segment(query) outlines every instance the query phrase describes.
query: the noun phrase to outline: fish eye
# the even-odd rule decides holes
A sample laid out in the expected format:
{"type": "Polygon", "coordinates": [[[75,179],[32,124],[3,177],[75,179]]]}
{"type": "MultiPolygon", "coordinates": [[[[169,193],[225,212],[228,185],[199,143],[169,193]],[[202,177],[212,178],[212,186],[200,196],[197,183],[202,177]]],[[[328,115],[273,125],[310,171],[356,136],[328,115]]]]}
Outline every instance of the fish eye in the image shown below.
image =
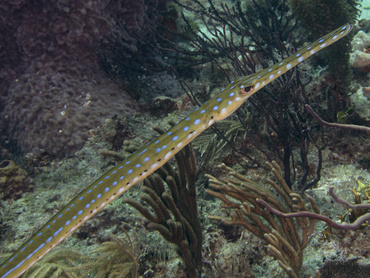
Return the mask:
{"type": "Polygon", "coordinates": [[[248,94],[252,90],[254,86],[252,85],[248,86],[247,86],[242,89],[241,89],[240,93],[243,94],[248,94]]]}

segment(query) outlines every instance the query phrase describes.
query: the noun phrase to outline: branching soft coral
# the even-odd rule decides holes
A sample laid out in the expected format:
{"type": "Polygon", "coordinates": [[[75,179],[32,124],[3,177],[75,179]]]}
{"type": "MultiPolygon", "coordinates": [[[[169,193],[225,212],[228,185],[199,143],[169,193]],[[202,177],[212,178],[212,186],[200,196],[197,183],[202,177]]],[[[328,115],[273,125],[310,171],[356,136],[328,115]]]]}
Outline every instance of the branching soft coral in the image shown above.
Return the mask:
{"type": "MultiPolygon", "coordinates": [[[[300,277],[300,272],[303,262],[303,250],[307,246],[309,236],[313,233],[314,225],[314,220],[304,216],[299,218],[294,219],[281,217],[280,215],[275,216],[269,213],[264,206],[260,205],[259,200],[263,200],[271,206],[280,211],[289,212],[306,212],[307,210],[304,202],[300,194],[292,193],[281,175],[279,166],[275,162],[267,164],[279,182],[279,185],[271,180],[267,180],[273,189],[271,190],[256,183],[223,164],[220,168],[227,171],[227,176],[217,179],[209,175],[211,190],[207,190],[207,193],[219,199],[223,202],[222,207],[232,209],[233,213],[231,219],[222,219],[222,222],[227,225],[241,225],[249,231],[268,242],[268,251],[274,258],[278,260],[279,264],[291,278],[300,277]]],[[[310,205],[313,211],[318,213],[319,211],[314,200],[309,197],[310,205]]],[[[210,217],[212,218],[219,219],[219,217],[210,217]]]]}

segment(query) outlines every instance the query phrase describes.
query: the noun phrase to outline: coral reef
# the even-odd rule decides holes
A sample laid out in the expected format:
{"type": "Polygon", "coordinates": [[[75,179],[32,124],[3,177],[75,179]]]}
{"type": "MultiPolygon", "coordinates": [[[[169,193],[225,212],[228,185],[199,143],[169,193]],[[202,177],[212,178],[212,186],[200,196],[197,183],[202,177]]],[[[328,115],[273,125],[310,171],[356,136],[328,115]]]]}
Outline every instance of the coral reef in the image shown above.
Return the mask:
{"type": "Polygon", "coordinates": [[[12,199],[16,200],[22,197],[23,193],[33,191],[34,186],[34,182],[29,176],[27,172],[16,165],[14,161],[9,160],[5,160],[0,162],[0,197],[3,199],[12,199]]]}
{"type": "MultiPolygon", "coordinates": [[[[209,200],[204,200],[198,203],[201,210],[197,211],[195,199],[195,185],[194,181],[196,176],[194,162],[194,154],[189,152],[179,153],[177,164],[179,171],[173,170],[171,164],[168,164],[154,176],[147,180],[143,189],[144,193],[141,202],[135,202],[134,206],[152,221],[141,220],[142,225],[142,231],[144,225],[152,229],[160,232],[169,242],[173,242],[178,248],[177,250],[183,260],[184,264],[179,264],[183,269],[185,264],[188,276],[191,278],[194,272],[196,276],[213,277],[237,277],[235,276],[227,276],[229,273],[238,268],[244,275],[238,277],[247,277],[247,272],[253,272],[249,269],[254,265],[258,265],[267,269],[266,265],[261,264],[261,257],[269,257],[271,262],[272,258],[266,255],[264,245],[260,243],[259,239],[255,241],[243,241],[245,232],[239,237],[238,232],[234,232],[234,237],[238,239],[238,242],[232,242],[228,239],[233,236],[232,233],[226,235],[221,233],[215,232],[216,236],[212,237],[212,228],[216,230],[216,225],[209,225],[207,229],[202,230],[197,216],[204,217],[209,210],[209,200]],[[206,239],[210,241],[209,246],[213,246],[208,251],[214,253],[209,258],[218,258],[217,265],[220,275],[204,275],[206,267],[214,267],[214,261],[210,260],[205,262],[204,258],[200,253],[202,249],[202,231],[206,234],[206,239]],[[249,256],[252,252],[259,253],[258,256],[253,257],[249,256]],[[223,238],[225,240],[216,242],[215,237],[223,238]],[[224,244],[221,248],[217,249],[216,244],[224,244]],[[242,254],[245,256],[238,256],[237,252],[242,254]],[[217,254],[219,250],[223,254],[217,254]]],[[[22,96],[11,95],[6,98],[6,102],[1,101],[1,105],[7,104],[6,110],[11,116],[11,120],[16,119],[21,126],[22,121],[27,121],[27,125],[37,124],[37,114],[45,111],[51,120],[48,124],[41,127],[36,127],[36,129],[44,129],[48,126],[57,126],[60,137],[65,136],[65,138],[72,136],[71,146],[67,141],[52,142],[44,148],[41,142],[30,143],[29,149],[34,152],[49,151],[49,149],[59,154],[64,155],[65,148],[71,153],[83,140],[74,138],[74,133],[70,134],[60,125],[58,121],[52,121],[53,115],[58,113],[63,117],[71,117],[72,124],[81,127],[76,136],[80,136],[84,132],[88,132],[90,125],[96,125],[93,113],[98,113],[103,118],[117,110],[121,109],[119,102],[127,103],[127,107],[122,107],[124,113],[130,113],[136,108],[131,100],[127,101],[127,95],[120,95],[122,90],[107,78],[103,76],[96,64],[91,68],[85,65],[94,61],[90,61],[86,60],[86,64],[82,64],[72,59],[62,61],[55,67],[42,65],[38,73],[34,71],[35,65],[35,60],[42,60],[40,56],[34,60],[30,61],[29,66],[20,76],[19,80],[12,82],[9,86],[12,92],[16,92],[20,95],[27,89],[26,85],[34,86],[32,90],[40,90],[41,94],[23,100],[22,96]],[[27,104],[37,107],[39,110],[28,120],[26,111],[31,111],[27,104]],[[22,112],[25,111],[18,120],[17,110],[19,102],[23,105],[22,112]],[[55,111],[52,110],[56,104],[61,104],[61,110],[55,111]],[[79,116],[81,112],[85,123],[79,125],[79,116]],[[68,93],[70,87],[75,88],[81,86],[79,90],[68,93]],[[56,87],[55,91],[52,89],[45,92],[43,88],[48,88],[53,83],[52,87],[56,87]],[[60,103],[62,98],[69,97],[70,94],[72,96],[63,103],[60,103]],[[113,92],[109,95],[100,93],[106,90],[113,92]],[[45,86],[41,84],[43,80],[46,77],[45,86]],[[60,144],[55,150],[55,145],[60,144]],[[87,110],[79,110],[82,107],[87,110]],[[54,77],[56,82],[52,81],[54,77]],[[28,81],[32,78],[32,82],[28,81]],[[115,103],[113,107],[111,103],[115,103]],[[109,113],[105,109],[109,109],[109,113]]],[[[240,182],[235,182],[236,176],[226,180],[225,186],[233,189],[237,194],[232,195],[240,199],[244,198],[241,202],[235,201],[229,195],[225,197],[234,202],[232,209],[236,216],[240,216],[243,225],[254,229],[259,233],[260,238],[266,239],[269,244],[268,251],[278,260],[280,265],[293,277],[297,273],[302,274],[299,269],[302,265],[303,249],[307,243],[308,238],[313,228],[313,223],[305,218],[286,220],[268,214],[267,210],[263,210],[263,206],[257,207],[256,196],[264,194],[270,190],[271,192],[264,195],[270,204],[271,201],[278,207],[284,207],[289,211],[305,209],[299,195],[293,195],[287,196],[290,190],[280,174],[278,177],[284,188],[279,190],[277,183],[270,183],[275,189],[265,189],[244,179],[240,182]],[[248,187],[247,193],[242,192],[236,188],[239,184],[243,189],[248,187]],[[273,227],[261,228],[262,231],[257,231],[262,225],[268,226],[268,222],[273,227]],[[264,215],[258,219],[257,211],[264,215]],[[255,194],[251,199],[248,194],[255,194]],[[234,189],[232,183],[237,183],[234,189]],[[281,196],[287,197],[282,200],[281,196]],[[248,183],[247,187],[243,183],[248,183]]],[[[109,243],[105,243],[102,248],[95,250],[100,256],[87,256],[76,253],[70,249],[65,249],[51,255],[40,265],[30,270],[31,276],[38,277],[44,277],[56,276],[59,272],[62,276],[73,277],[73,276],[80,277],[91,276],[98,273],[103,277],[114,277],[128,275],[134,276],[137,271],[138,254],[131,251],[127,252],[126,248],[130,243],[116,239],[109,243]]],[[[75,173],[82,170],[84,177],[77,187],[86,182],[87,177],[97,173],[109,165],[114,164],[116,159],[121,159],[120,153],[109,151],[103,151],[100,153],[115,158],[108,161],[96,163],[92,167],[92,158],[88,159],[87,154],[78,157],[82,164],[75,168],[70,162],[65,162],[70,168],[64,168],[60,165],[55,165],[56,173],[44,183],[47,184],[54,180],[54,186],[59,186],[59,190],[50,190],[48,195],[42,195],[38,196],[38,201],[34,201],[32,204],[37,211],[33,215],[27,219],[31,223],[27,232],[31,233],[33,227],[38,225],[43,222],[45,207],[50,211],[55,210],[63,206],[64,199],[67,191],[71,196],[73,191],[62,182],[72,184],[77,183],[71,177],[71,173],[75,173]],[[38,203],[42,203],[41,209],[38,203]],[[62,179],[58,178],[63,174],[62,179]],[[56,179],[59,183],[55,183],[56,179]]],[[[302,157],[305,151],[311,150],[312,146],[308,148],[310,141],[310,135],[300,141],[295,139],[303,133],[308,133],[317,126],[310,125],[311,116],[305,110],[301,102],[294,103],[295,98],[291,98],[293,94],[288,94],[287,99],[283,99],[282,102],[290,100],[293,105],[284,106],[284,110],[292,113],[283,114],[284,118],[278,119],[282,114],[266,119],[272,122],[280,124],[279,127],[284,127],[288,121],[291,127],[297,124],[303,124],[295,129],[291,141],[284,142],[285,146],[291,147],[289,155],[294,151],[299,143],[303,144],[302,157]],[[297,107],[301,107],[301,111],[296,111],[297,107]]],[[[109,206],[91,221],[77,232],[75,237],[69,237],[76,242],[83,242],[87,245],[94,244],[94,234],[97,230],[101,230],[105,229],[104,233],[112,234],[117,228],[112,229],[111,223],[113,218],[116,223],[117,227],[124,221],[131,220],[128,213],[122,213],[123,209],[116,202],[123,202],[122,198],[115,200],[116,204],[109,206]]],[[[158,254],[151,250],[150,254],[141,255],[140,264],[147,264],[149,268],[146,273],[140,272],[143,277],[152,277],[156,274],[160,277],[160,269],[170,268],[167,254],[157,259],[163,262],[154,265],[151,259],[158,254]]],[[[231,141],[231,139],[237,139],[233,135],[238,133],[242,134],[243,140],[247,136],[249,129],[245,128],[247,122],[239,121],[235,121],[236,117],[231,121],[225,123],[226,127],[219,130],[224,131],[228,140],[232,142],[238,147],[238,141],[231,141]]],[[[125,16],[130,19],[131,24],[127,24],[128,31],[134,31],[140,33],[140,23],[143,18],[143,13],[129,13],[125,16]]],[[[30,216],[31,211],[26,204],[21,206],[8,208],[15,216],[13,221],[15,222],[30,216]],[[17,215],[22,214],[22,219],[17,215]]],[[[271,148],[281,147],[277,152],[282,152],[281,143],[273,144],[275,138],[276,142],[291,130],[284,129],[274,134],[275,128],[270,128],[265,131],[266,134],[273,134],[270,138],[271,148]]],[[[290,87],[292,92],[302,91],[302,95],[309,92],[308,88],[304,93],[305,81],[301,83],[284,83],[283,80],[279,80],[283,87],[290,87]]],[[[122,144],[122,133],[113,133],[110,136],[109,142],[114,150],[118,150],[122,144]]],[[[272,89],[265,91],[272,99],[272,106],[276,105],[286,91],[272,89]]],[[[163,243],[159,244],[151,238],[140,243],[144,249],[150,248],[154,245],[159,250],[164,250],[163,243]],[[152,240],[150,244],[147,243],[152,240]]],[[[269,45],[277,46],[280,42],[285,41],[292,35],[288,33],[275,42],[269,31],[264,32],[270,37],[269,45]]],[[[20,138],[24,141],[33,139],[35,138],[25,138],[25,132],[16,133],[17,126],[13,125],[10,130],[14,137],[20,138]]],[[[9,239],[9,234],[16,231],[9,232],[10,229],[1,228],[7,231],[7,242],[11,241],[19,243],[24,237],[26,233],[18,233],[16,239],[9,239]]],[[[134,53],[135,49],[134,37],[129,37],[122,44],[128,44],[127,48],[134,53]]],[[[216,158],[217,152],[226,142],[219,140],[220,145],[213,144],[213,151],[210,155],[216,158]]],[[[301,165],[298,163],[294,165],[294,160],[292,160],[292,165],[287,164],[293,169],[293,174],[299,173],[301,165]]],[[[265,126],[260,115],[254,118],[255,123],[258,127],[265,126]]],[[[294,74],[286,77],[286,80],[293,81],[299,80],[302,75],[294,74]]],[[[259,52],[250,51],[251,56],[245,55],[240,57],[257,57],[264,51],[260,48],[259,52]]],[[[114,129],[118,131],[126,128],[124,122],[118,123],[114,129]]],[[[132,2],[130,7],[140,6],[144,1],[132,2]]],[[[255,137],[257,145],[262,145],[261,137],[255,137]]],[[[11,250],[6,243],[2,245],[7,252],[11,250]]],[[[270,273],[266,270],[266,277],[278,277],[270,273]]],[[[273,56],[272,60],[280,57],[277,51],[273,56]]],[[[73,130],[76,126],[68,126],[67,130],[73,130]]],[[[181,275],[176,275],[173,273],[167,277],[178,277],[181,275]]],[[[288,48],[293,48],[294,42],[290,42],[288,48]]],[[[344,269],[353,270],[357,265],[350,267],[344,269]]],[[[37,132],[30,132],[32,137],[35,137],[37,132]]],[[[367,243],[366,236],[364,236],[363,245],[367,243]]],[[[48,137],[52,135],[43,133],[42,136],[48,137]]],[[[252,110],[255,116],[258,109],[252,110]]],[[[261,59],[268,63],[263,55],[261,59]]],[[[209,149],[203,152],[206,156],[209,149]]],[[[338,250],[333,248],[332,254],[338,250]]],[[[37,194],[31,195],[30,199],[32,198],[37,194]]],[[[321,256],[319,262],[325,257],[321,256]]],[[[271,114],[276,112],[271,109],[271,114]]],[[[222,195],[217,195],[223,200],[222,195]]],[[[0,214],[6,215],[1,210],[0,214]]],[[[86,53],[92,53],[88,49],[86,53]]],[[[110,55],[107,51],[104,55],[110,55]]],[[[321,109],[315,107],[315,111],[321,109]]],[[[8,121],[8,127],[12,122],[8,121]]],[[[317,133],[311,133],[317,137],[317,133]]],[[[313,97],[311,102],[316,101],[313,97]]],[[[268,106],[267,100],[264,105],[268,106]]],[[[62,8],[68,10],[64,5],[62,8]]],[[[264,109],[269,110],[271,106],[264,109]]],[[[267,51],[264,52],[267,58],[267,51]]],[[[234,154],[232,154],[233,159],[235,160],[234,154]]],[[[242,66],[238,70],[242,71],[242,66]]],[[[248,125],[252,122],[248,120],[248,125]]],[[[275,110],[278,111],[282,106],[275,110]]],[[[171,82],[167,84],[176,84],[171,82]]],[[[100,118],[96,119],[98,123],[100,118]]],[[[215,143],[219,137],[216,137],[215,143]]],[[[236,230],[241,228],[237,226],[236,230]]],[[[366,270],[362,272],[367,274],[366,270]]],[[[272,50],[273,54],[276,49],[272,50]]],[[[233,228],[229,228],[229,232],[233,228]]],[[[253,273],[249,276],[253,277],[253,273]]],[[[277,263],[275,260],[275,267],[277,263]]]]}
{"type": "Polygon", "coordinates": [[[137,110],[136,104],[122,89],[106,76],[100,65],[100,58],[109,56],[110,45],[119,47],[127,62],[138,49],[138,44],[150,30],[149,26],[155,28],[155,23],[160,11],[165,9],[166,0],[156,2],[150,1],[115,0],[109,1],[54,1],[32,2],[22,0],[18,1],[3,1],[0,5],[0,17],[2,21],[0,47],[1,76],[0,109],[2,132],[8,134],[11,140],[17,144],[23,153],[31,152],[35,154],[46,153],[60,157],[67,155],[73,155],[87,138],[89,130],[101,124],[107,118],[117,115],[129,115],[137,110]]]}

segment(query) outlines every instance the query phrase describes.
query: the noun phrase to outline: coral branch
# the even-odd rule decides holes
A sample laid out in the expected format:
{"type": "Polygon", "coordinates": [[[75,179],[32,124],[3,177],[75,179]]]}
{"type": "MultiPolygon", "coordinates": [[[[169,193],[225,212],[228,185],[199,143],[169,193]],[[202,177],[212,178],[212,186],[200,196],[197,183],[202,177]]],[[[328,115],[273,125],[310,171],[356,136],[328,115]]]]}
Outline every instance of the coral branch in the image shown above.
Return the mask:
{"type": "MultiPolygon", "coordinates": [[[[277,259],[281,267],[285,270],[289,277],[294,278],[299,277],[303,258],[303,250],[307,246],[308,238],[313,232],[314,221],[308,218],[289,219],[268,213],[264,206],[267,202],[278,211],[300,212],[306,209],[303,200],[299,194],[292,194],[281,174],[280,167],[274,162],[266,164],[279,182],[278,184],[269,179],[268,182],[274,190],[268,189],[256,183],[223,164],[218,167],[227,171],[228,175],[218,180],[210,175],[206,175],[210,180],[210,185],[211,189],[207,189],[207,193],[219,199],[223,202],[222,207],[234,210],[231,219],[222,219],[222,223],[226,225],[242,225],[249,231],[255,235],[266,240],[268,244],[269,253],[277,259]],[[264,199],[264,204],[258,201],[264,199]]],[[[317,207],[314,200],[310,200],[313,211],[318,212],[317,207]]],[[[212,219],[221,219],[213,217],[212,219]]]]}
{"type": "MultiPolygon", "coordinates": [[[[359,217],[355,222],[351,223],[338,223],[334,221],[328,217],[320,214],[308,211],[304,211],[289,213],[285,213],[271,207],[268,203],[263,200],[257,198],[257,202],[262,205],[266,207],[267,210],[276,215],[280,217],[288,218],[299,217],[307,217],[316,219],[321,220],[325,222],[330,226],[337,229],[346,230],[353,230],[357,229],[363,224],[368,221],[370,221],[370,213],[368,213],[364,215],[359,217]]],[[[370,208],[370,204],[366,207],[370,208]]]]}
{"type": "Polygon", "coordinates": [[[328,123],[330,122],[325,121],[316,113],[315,112],[310,105],[306,104],[305,106],[308,111],[320,124],[331,127],[343,128],[348,129],[357,130],[361,131],[370,132],[370,127],[356,125],[350,124],[328,123]]]}
{"type": "Polygon", "coordinates": [[[202,238],[201,228],[198,216],[197,206],[195,193],[195,179],[197,171],[194,154],[190,144],[176,154],[176,169],[167,163],[163,166],[154,174],[145,179],[142,189],[143,193],[140,197],[147,205],[126,197],[125,202],[137,209],[140,213],[150,221],[147,228],[158,231],[167,241],[176,245],[185,265],[188,277],[200,277],[202,260],[201,256],[202,238]],[[149,211],[148,207],[152,208],[149,211]]]}
{"type": "Polygon", "coordinates": [[[353,204],[349,203],[343,199],[339,198],[333,191],[333,189],[335,188],[331,187],[329,189],[329,194],[334,200],[336,202],[343,205],[348,208],[357,209],[370,209],[370,203],[357,204],[353,204]]]}

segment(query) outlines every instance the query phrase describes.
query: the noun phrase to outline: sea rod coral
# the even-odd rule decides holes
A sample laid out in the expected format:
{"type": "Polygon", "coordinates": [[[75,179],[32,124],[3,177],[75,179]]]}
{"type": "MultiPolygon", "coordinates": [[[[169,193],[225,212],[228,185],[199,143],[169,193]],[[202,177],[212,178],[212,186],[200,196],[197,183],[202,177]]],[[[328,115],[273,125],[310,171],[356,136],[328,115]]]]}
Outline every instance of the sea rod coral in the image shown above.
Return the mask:
{"type": "MultiPolygon", "coordinates": [[[[222,219],[222,223],[226,225],[241,225],[256,236],[266,240],[268,244],[268,251],[291,278],[299,278],[303,262],[303,252],[307,245],[310,236],[314,230],[314,221],[306,217],[296,219],[296,222],[292,219],[281,217],[272,217],[263,207],[259,205],[259,200],[264,200],[264,205],[268,204],[280,211],[289,212],[297,211],[298,213],[307,211],[306,205],[302,197],[298,194],[291,192],[287,184],[282,177],[280,168],[276,162],[266,163],[278,181],[277,183],[269,179],[267,181],[271,188],[269,189],[236,172],[231,168],[223,164],[218,167],[228,173],[225,176],[218,179],[208,174],[211,189],[207,189],[207,193],[221,200],[223,208],[233,210],[230,219],[222,219]]],[[[312,198],[308,198],[310,207],[309,213],[320,213],[316,203],[312,198]]],[[[219,217],[210,217],[219,220],[219,217]]]]}

